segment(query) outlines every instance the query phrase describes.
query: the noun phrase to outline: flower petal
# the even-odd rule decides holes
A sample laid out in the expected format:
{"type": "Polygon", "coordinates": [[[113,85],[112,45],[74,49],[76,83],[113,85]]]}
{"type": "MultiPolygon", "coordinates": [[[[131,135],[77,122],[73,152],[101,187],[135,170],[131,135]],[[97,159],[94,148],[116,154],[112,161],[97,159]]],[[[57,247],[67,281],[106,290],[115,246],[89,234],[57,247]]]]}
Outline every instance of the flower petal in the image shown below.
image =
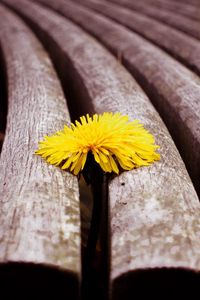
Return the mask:
{"type": "Polygon", "coordinates": [[[39,148],[35,153],[43,157],[50,163],[77,174],[84,168],[87,158],[88,152],[92,152],[95,160],[105,172],[112,172],[119,173],[119,167],[126,170],[130,170],[136,167],[146,166],[155,161],[160,159],[160,154],[155,151],[159,148],[155,143],[155,139],[144,127],[138,120],[129,121],[128,116],[118,113],[106,112],[100,115],[95,114],[91,117],[88,115],[80,117],[80,121],[75,120],[75,124],[71,123],[69,127],[65,125],[63,130],[58,132],[51,136],[45,136],[43,141],[39,142],[39,148]]]}

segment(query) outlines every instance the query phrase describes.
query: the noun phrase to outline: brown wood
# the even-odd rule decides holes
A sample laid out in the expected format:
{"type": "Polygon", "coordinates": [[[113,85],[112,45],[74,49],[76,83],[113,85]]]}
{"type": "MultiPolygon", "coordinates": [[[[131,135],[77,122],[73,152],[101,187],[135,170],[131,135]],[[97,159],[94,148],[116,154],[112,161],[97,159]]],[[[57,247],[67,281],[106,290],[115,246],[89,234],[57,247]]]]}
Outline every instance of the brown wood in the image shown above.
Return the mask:
{"type": "Polygon", "coordinates": [[[79,293],[80,275],[81,271],[79,195],[77,178],[59,169],[49,165],[33,153],[38,148],[38,141],[43,139],[44,135],[53,133],[62,128],[63,124],[70,121],[65,99],[58,79],[47,54],[41,45],[32,33],[18,17],[2,6],[0,6],[0,40],[5,58],[8,81],[8,95],[9,107],[6,133],[1,155],[0,166],[0,192],[1,196],[0,225],[0,280],[3,288],[8,285],[7,293],[17,292],[17,295],[25,295],[27,289],[37,295],[41,292],[45,292],[45,295],[61,295],[63,291],[72,299],[77,299],[79,293]]]}
{"type": "MultiPolygon", "coordinates": [[[[175,147],[173,142],[160,118],[144,93],[130,75],[117,60],[92,38],[70,22],[50,11],[31,3],[27,4],[23,1],[15,1],[12,7],[30,23],[40,37],[43,32],[43,42],[48,41],[49,51],[54,53],[57,48],[63,62],[68,61],[69,65],[73,64],[80,77],[77,92],[82,100],[81,96],[82,90],[87,90],[88,100],[92,102],[95,111],[99,113],[106,111],[119,111],[129,115],[131,119],[139,118],[156,137],[156,141],[160,145],[161,160],[148,167],[145,167],[121,174],[110,181],[109,186],[110,225],[111,229],[110,237],[111,241],[110,249],[111,259],[110,274],[112,299],[120,299],[118,292],[123,293],[131,289],[133,294],[136,282],[132,276],[138,269],[145,270],[167,267],[171,269],[177,268],[200,271],[200,205],[184,165],[175,147]],[[123,274],[126,274],[126,286],[127,290],[123,286],[123,274]]],[[[101,20],[110,25],[110,34],[114,33],[112,23],[84,9],[80,9],[68,1],[53,1],[48,3],[59,8],[65,14],[76,20],[74,16],[82,20],[81,25],[86,27],[84,20],[91,28],[100,30],[106,36],[103,26],[99,27],[101,20]],[[75,15],[72,14],[73,8],[75,15]]],[[[170,281],[170,275],[165,279],[170,281]]],[[[129,36],[134,38],[134,34],[129,36]]]]}
{"type": "Polygon", "coordinates": [[[200,94],[200,79],[194,74],[168,55],[147,41],[116,23],[90,10],[75,4],[68,0],[66,1],[60,0],[55,2],[44,0],[39,1],[45,3],[74,21],[97,38],[116,55],[129,70],[147,93],[165,121],[183,157],[198,192],[200,193],[200,186],[199,182],[200,174],[200,134],[199,136],[200,112],[199,100],[200,94]]]}
{"type": "Polygon", "coordinates": [[[194,2],[192,5],[191,1],[186,2],[188,3],[179,2],[168,0],[144,0],[141,2],[146,3],[159,8],[163,10],[168,10],[173,12],[177,14],[180,14],[189,18],[198,20],[199,22],[200,20],[200,2],[197,2],[199,3],[195,5],[194,2]]]}
{"type": "Polygon", "coordinates": [[[169,25],[179,30],[184,32],[193,37],[199,40],[200,38],[200,25],[198,21],[197,20],[193,20],[178,14],[170,11],[162,10],[160,8],[152,7],[151,5],[147,5],[147,3],[144,3],[140,1],[122,0],[109,0],[111,1],[119,4],[123,7],[127,7],[134,10],[149,16],[153,18],[169,25]]]}
{"type": "Polygon", "coordinates": [[[195,6],[199,6],[200,2],[199,4],[199,0],[188,0],[190,1],[186,0],[169,0],[174,3],[179,3],[190,4],[195,6]]]}
{"type": "Polygon", "coordinates": [[[112,3],[107,2],[109,1],[91,0],[77,0],[75,1],[102,14],[112,19],[138,33],[163,49],[185,64],[188,67],[199,75],[200,75],[200,42],[193,38],[179,31],[139,13],[112,3]]]}

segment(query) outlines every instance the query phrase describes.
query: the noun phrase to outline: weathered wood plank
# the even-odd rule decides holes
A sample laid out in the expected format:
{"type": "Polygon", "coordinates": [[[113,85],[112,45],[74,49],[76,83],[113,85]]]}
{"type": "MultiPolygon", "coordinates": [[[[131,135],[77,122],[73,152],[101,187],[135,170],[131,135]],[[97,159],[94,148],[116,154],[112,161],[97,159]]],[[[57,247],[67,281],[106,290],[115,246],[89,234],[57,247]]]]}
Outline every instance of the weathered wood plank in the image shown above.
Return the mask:
{"type": "Polygon", "coordinates": [[[180,3],[181,2],[182,3],[195,5],[199,5],[199,3],[200,5],[199,0],[172,0],[173,3],[180,3]]]}
{"type": "Polygon", "coordinates": [[[198,39],[200,39],[200,27],[199,22],[177,14],[170,11],[162,10],[159,8],[153,7],[144,3],[136,1],[126,0],[109,0],[116,3],[124,7],[127,7],[136,11],[140,12],[164,23],[165,23],[198,39]]]}
{"type": "Polygon", "coordinates": [[[168,10],[173,12],[177,14],[180,14],[187,17],[200,21],[200,1],[199,3],[195,5],[194,2],[192,5],[191,1],[188,1],[188,3],[178,2],[173,1],[169,0],[144,0],[141,2],[146,3],[159,8],[163,10],[168,10]]]}
{"type": "MultiPolygon", "coordinates": [[[[150,166],[123,173],[109,182],[109,189],[110,220],[111,232],[111,271],[110,275],[112,299],[117,299],[117,286],[124,292],[122,275],[127,273],[127,278],[138,269],[143,270],[166,267],[196,270],[200,270],[200,222],[199,218],[200,208],[199,202],[187,173],[178,153],[167,131],[160,118],[146,96],[134,80],[116,60],[101,46],[79,28],[63,18],[48,10],[31,3],[27,4],[23,1],[15,1],[12,7],[32,24],[38,35],[42,32],[44,44],[48,40],[49,51],[55,52],[56,47],[61,56],[62,61],[66,60],[73,64],[80,77],[80,85],[77,91],[80,101],[85,99],[80,97],[83,89],[88,91],[88,101],[92,102],[96,112],[100,113],[104,111],[119,111],[129,115],[131,119],[139,118],[156,137],[157,143],[161,145],[161,160],[150,166]]],[[[72,6],[71,2],[51,1],[58,7],[62,8],[62,12],[72,12],[72,6]]],[[[76,15],[83,19],[82,10],[75,6],[76,15]]],[[[95,25],[92,18],[89,13],[87,21],[91,26],[95,25]]],[[[135,280],[128,281],[129,288],[135,288],[135,280]]],[[[98,16],[93,13],[94,19],[98,16]]],[[[170,281],[170,276],[165,278],[170,281]]],[[[97,28],[102,31],[102,27],[97,28]]]]}
{"type": "Polygon", "coordinates": [[[79,196],[77,178],[71,175],[45,163],[41,158],[34,155],[39,140],[43,139],[44,135],[52,133],[62,128],[63,124],[70,121],[65,99],[58,79],[46,52],[32,33],[21,20],[6,8],[0,5],[0,39],[5,60],[8,79],[8,95],[9,107],[6,133],[1,155],[0,166],[0,192],[1,196],[0,215],[0,279],[2,286],[7,285],[23,294],[27,288],[33,289],[33,293],[46,291],[46,295],[56,294],[61,295],[64,291],[72,299],[78,299],[81,267],[80,242],[80,229],[79,196]],[[24,285],[19,283],[24,280],[24,285]]]}
{"type": "Polygon", "coordinates": [[[53,1],[39,0],[40,2],[45,3],[74,21],[96,37],[117,56],[133,75],[148,94],[169,128],[183,157],[197,190],[200,195],[200,185],[199,181],[200,175],[200,137],[199,133],[200,123],[200,108],[199,104],[200,90],[200,79],[187,69],[168,55],[147,41],[120,25],[90,10],[69,1],[58,0],[55,4],[53,1]]]}
{"type": "Polygon", "coordinates": [[[179,31],[139,13],[126,8],[121,7],[113,3],[109,3],[108,1],[92,0],[77,0],[75,1],[88,7],[112,19],[138,33],[147,39],[151,41],[169,53],[182,62],[188,67],[199,75],[200,75],[200,41],[197,40],[179,31]]]}

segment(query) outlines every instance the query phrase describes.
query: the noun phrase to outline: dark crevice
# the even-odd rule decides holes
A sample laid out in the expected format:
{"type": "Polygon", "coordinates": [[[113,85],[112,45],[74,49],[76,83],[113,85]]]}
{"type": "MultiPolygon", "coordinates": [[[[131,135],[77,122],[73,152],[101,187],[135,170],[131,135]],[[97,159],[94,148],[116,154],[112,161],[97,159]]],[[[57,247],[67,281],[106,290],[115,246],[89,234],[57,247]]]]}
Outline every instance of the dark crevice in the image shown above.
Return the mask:
{"type": "MultiPolygon", "coordinates": [[[[83,240],[82,247],[82,286],[81,290],[82,294],[81,299],[86,300],[90,299],[103,300],[107,299],[109,261],[107,251],[108,253],[108,222],[107,207],[108,203],[107,186],[107,179],[105,179],[102,172],[95,167],[93,170],[92,179],[89,186],[80,179],[79,183],[80,193],[80,200],[84,201],[84,196],[92,198],[93,205],[88,206],[90,216],[88,222],[89,224],[91,216],[91,229],[88,227],[88,241],[85,237],[85,232],[82,225],[82,236],[83,240]],[[86,240],[88,245],[84,245],[86,240]]],[[[56,41],[52,37],[50,33],[45,31],[36,23],[28,18],[20,12],[15,10],[13,7],[9,7],[21,16],[34,32],[49,54],[62,85],[65,94],[70,115],[72,121],[79,119],[80,116],[88,113],[91,115],[95,113],[95,111],[89,94],[85,86],[82,78],[76,69],[72,60],[56,41]]],[[[82,208],[81,222],[85,222],[84,209],[82,208]]],[[[84,204],[82,201],[81,205],[83,208],[84,204]]],[[[91,170],[88,171],[88,175],[91,171],[91,170]]]]}
{"type": "Polygon", "coordinates": [[[93,183],[88,185],[83,179],[81,179],[80,198],[82,209],[81,213],[82,235],[82,296],[82,300],[94,299],[99,300],[104,300],[108,299],[108,291],[109,263],[109,247],[108,240],[109,242],[108,223],[108,203],[107,176],[100,171],[100,173],[93,176],[93,183]],[[82,206],[85,203],[87,207],[82,206]],[[88,199],[90,199],[90,203],[88,203],[88,199]]]}
{"type": "Polygon", "coordinates": [[[2,47],[0,41],[0,153],[2,147],[5,133],[6,127],[7,111],[8,107],[7,100],[7,77],[5,60],[2,47]]]}
{"type": "Polygon", "coordinates": [[[85,300],[89,299],[106,300],[108,297],[108,287],[109,265],[108,233],[108,181],[107,183],[108,178],[106,174],[103,172],[98,164],[94,162],[93,156],[89,154],[89,158],[86,164],[83,175],[90,173],[91,175],[91,187],[93,198],[93,204],[92,208],[90,229],[88,232],[88,241],[86,246],[83,252],[83,270],[82,293],[82,299],[85,300]]]}

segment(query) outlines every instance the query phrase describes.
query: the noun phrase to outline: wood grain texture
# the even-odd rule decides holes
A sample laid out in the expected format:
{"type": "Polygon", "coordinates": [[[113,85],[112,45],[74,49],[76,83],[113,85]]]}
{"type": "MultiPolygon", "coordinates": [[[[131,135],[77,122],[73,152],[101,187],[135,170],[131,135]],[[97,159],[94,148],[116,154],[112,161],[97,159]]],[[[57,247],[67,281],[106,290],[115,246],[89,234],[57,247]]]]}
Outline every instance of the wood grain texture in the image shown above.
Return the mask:
{"type": "MultiPolygon", "coordinates": [[[[48,10],[30,3],[26,5],[21,0],[12,5],[20,14],[38,24],[42,31],[49,35],[50,28],[52,39],[58,48],[62,48],[63,60],[65,55],[72,61],[81,78],[82,85],[78,88],[87,89],[89,99],[93,104],[96,112],[100,113],[104,111],[120,111],[124,114],[128,114],[131,119],[139,118],[151,132],[155,135],[157,143],[161,146],[161,161],[155,163],[149,167],[145,167],[124,173],[110,181],[109,188],[110,222],[111,230],[111,268],[110,275],[113,298],[116,294],[115,280],[123,293],[124,289],[120,283],[121,275],[140,269],[144,270],[164,267],[173,268],[183,268],[200,271],[200,222],[199,218],[200,208],[198,199],[183,163],[165,126],[146,96],[138,85],[119,63],[101,46],[79,28],[63,18],[48,10]]],[[[63,1],[52,2],[52,6],[60,7],[63,13],[72,12],[73,5],[69,2],[63,1]]],[[[83,18],[80,11],[75,7],[76,15],[83,18]]],[[[128,284],[134,287],[134,280],[128,284]]],[[[88,19],[88,23],[93,26],[88,19]]]]}
{"type": "Polygon", "coordinates": [[[197,40],[171,27],[161,23],[149,17],[122,7],[113,3],[107,1],[93,0],[77,0],[75,1],[98,12],[112,19],[138,33],[163,49],[185,64],[188,67],[199,75],[200,75],[200,41],[197,40]]]}
{"type": "Polygon", "coordinates": [[[45,3],[74,21],[97,38],[112,52],[116,55],[129,70],[148,94],[159,112],[165,121],[183,157],[195,185],[196,189],[200,195],[200,185],[199,181],[200,175],[200,136],[199,132],[200,124],[200,108],[199,104],[200,90],[200,79],[194,74],[172,58],[161,50],[136,34],[135,34],[116,23],[88,9],[73,3],[69,0],[65,1],[60,0],[55,3],[53,1],[39,0],[40,2],[45,3]]]}
{"type": "Polygon", "coordinates": [[[163,10],[166,10],[171,11],[177,14],[180,14],[189,18],[194,19],[200,21],[200,2],[196,3],[196,5],[193,3],[192,5],[191,1],[186,2],[188,3],[179,2],[168,0],[143,0],[142,2],[159,8],[163,10]]]}
{"type": "Polygon", "coordinates": [[[191,1],[185,0],[172,0],[172,2],[177,3],[183,2],[184,3],[188,4],[188,2],[193,5],[199,5],[199,0],[189,0],[191,1]]]}
{"type": "Polygon", "coordinates": [[[119,4],[124,7],[127,7],[134,10],[149,16],[153,18],[169,25],[177,29],[186,33],[191,36],[195,37],[196,39],[200,39],[200,28],[199,23],[197,20],[193,20],[178,14],[170,11],[162,10],[160,8],[154,7],[145,3],[128,0],[109,0],[111,1],[119,4]]]}
{"type": "MultiPolygon", "coordinates": [[[[46,52],[32,33],[18,17],[2,6],[0,6],[0,39],[5,57],[8,80],[8,96],[9,106],[6,133],[0,160],[0,192],[1,196],[0,217],[0,264],[19,263],[35,264],[39,268],[43,266],[51,267],[59,271],[66,271],[69,275],[69,281],[64,284],[73,299],[78,296],[81,267],[80,248],[80,228],[79,195],[77,180],[74,176],[62,171],[58,168],[49,165],[33,153],[38,147],[38,141],[43,139],[44,135],[49,135],[62,128],[63,124],[70,121],[65,99],[58,79],[46,52]]],[[[49,291],[56,289],[56,284],[50,281],[49,291]]],[[[39,280],[43,281],[42,277],[35,275],[35,288],[39,280]]],[[[25,282],[28,282],[29,274],[24,272],[25,282]]],[[[0,266],[1,281],[5,275],[0,266]]],[[[63,280],[58,281],[54,277],[59,287],[63,280]]],[[[18,277],[16,273],[16,282],[18,277]]]]}

